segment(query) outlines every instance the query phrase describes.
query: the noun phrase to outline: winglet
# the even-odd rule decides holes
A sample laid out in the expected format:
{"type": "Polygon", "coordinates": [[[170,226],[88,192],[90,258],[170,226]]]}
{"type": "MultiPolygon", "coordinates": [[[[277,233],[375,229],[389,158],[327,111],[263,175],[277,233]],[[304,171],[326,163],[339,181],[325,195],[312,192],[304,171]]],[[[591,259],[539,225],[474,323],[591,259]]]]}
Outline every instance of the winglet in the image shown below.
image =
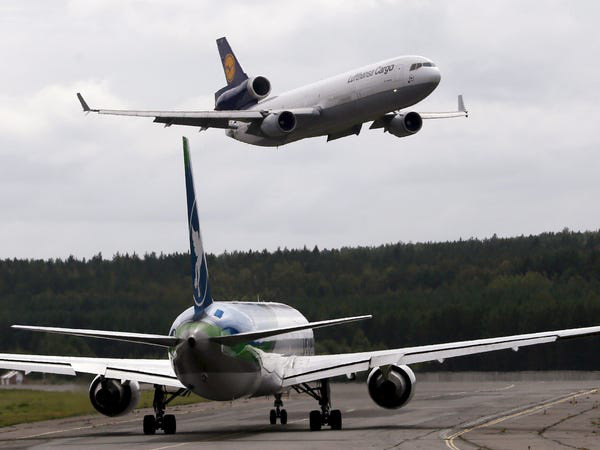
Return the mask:
{"type": "Polygon", "coordinates": [[[463,95],[461,94],[462,95],[458,95],[458,111],[466,113],[465,114],[467,118],[468,116],[468,112],[465,107],[463,99],[463,95]]]}
{"type": "Polygon", "coordinates": [[[87,103],[86,102],[83,97],[80,93],[77,93],[77,97],[80,102],[84,112],[90,112],[91,110],[87,103]]]}

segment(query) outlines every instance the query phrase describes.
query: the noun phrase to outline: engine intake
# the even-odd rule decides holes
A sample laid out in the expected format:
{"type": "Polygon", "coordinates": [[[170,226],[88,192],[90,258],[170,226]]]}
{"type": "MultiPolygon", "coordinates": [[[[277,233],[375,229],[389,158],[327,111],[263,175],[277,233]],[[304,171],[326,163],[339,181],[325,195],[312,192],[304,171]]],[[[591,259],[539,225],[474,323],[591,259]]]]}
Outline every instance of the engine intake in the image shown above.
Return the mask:
{"type": "Polygon", "coordinates": [[[223,88],[215,94],[215,110],[228,110],[243,109],[250,106],[267,97],[271,91],[271,83],[265,76],[258,76],[250,78],[231,88],[223,88]]]}
{"type": "Polygon", "coordinates": [[[398,137],[405,137],[417,133],[422,128],[423,120],[421,116],[416,112],[412,111],[405,114],[396,114],[389,122],[386,128],[388,132],[398,137]]]}
{"type": "Polygon", "coordinates": [[[247,89],[249,94],[253,97],[258,100],[262,99],[266,97],[270,94],[271,90],[271,85],[269,81],[266,77],[262,76],[258,76],[252,78],[248,80],[247,85],[247,89]]]}
{"type": "Polygon", "coordinates": [[[414,387],[416,382],[416,378],[413,371],[407,366],[397,366],[393,365],[385,368],[376,368],[371,371],[367,379],[367,383],[369,394],[374,402],[381,407],[389,409],[396,409],[404,406],[410,401],[414,393],[414,387]]]}
{"type": "Polygon", "coordinates": [[[293,131],[296,126],[296,116],[290,111],[283,111],[278,113],[272,113],[263,119],[260,127],[262,132],[269,137],[281,137],[293,131]]]}
{"type": "Polygon", "coordinates": [[[134,409],[137,405],[140,399],[140,389],[139,384],[135,381],[127,381],[123,383],[117,380],[105,378],[99,375],[92,381],[89,391],[89,397],[93,406],[97,411],[106,416],[113,417],[123,415],[134,409]]]}

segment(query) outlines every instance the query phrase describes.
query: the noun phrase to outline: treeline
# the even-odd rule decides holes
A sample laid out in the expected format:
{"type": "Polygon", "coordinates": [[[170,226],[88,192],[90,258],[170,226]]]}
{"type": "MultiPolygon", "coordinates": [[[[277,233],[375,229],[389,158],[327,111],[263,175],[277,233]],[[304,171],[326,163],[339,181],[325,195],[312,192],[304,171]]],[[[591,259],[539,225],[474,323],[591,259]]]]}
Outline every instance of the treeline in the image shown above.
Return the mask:
{"type": "MultiPolygon", "coordinates": [[[[405,244],[326,250],[315,249],[236,252],[207,257],[214,296],[217,300],[280,301],[296,307],[312,320],[373,313],[373,320],[316,331],[317,349],[322,353],[391,348],[584,326],[600,325],[600,232],[564,232],[504,239],[496,238],[439,243],[405,244]]],[[[109,260],[99,255],[89,260],[0,260],[0,352],[15,352],[132,357],[157,357],[165,355],[153,347],[17,331],[8,328],[13,323],[159,333],[167,333],[174,318],[192,302],[189,254],[149,255],[141,258],[135,255],[117,255],[109,260]]],[[[475,370],[600,369],[599,338],[587,338],[521,350],[517,354],[509,351],[455,359],[428,365],[427,369],[475,370]]]]}

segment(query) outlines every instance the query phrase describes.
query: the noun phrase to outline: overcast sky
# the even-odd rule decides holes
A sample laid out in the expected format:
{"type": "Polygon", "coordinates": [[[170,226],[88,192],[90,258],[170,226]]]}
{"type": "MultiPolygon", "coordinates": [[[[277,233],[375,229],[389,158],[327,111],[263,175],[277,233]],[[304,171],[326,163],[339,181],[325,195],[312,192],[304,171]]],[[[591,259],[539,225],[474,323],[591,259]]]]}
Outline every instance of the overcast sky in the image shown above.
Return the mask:
{"type": "Polygon", "coordinates": [[[441,241],[472,237],[511,236],[563,229],[592,230],[600,228],[600,88],[599,1],[341,1],[316,2],[86,1],[2,1],[0,9],[0,258],[88,257],[97,254],[187,251],[186,221],[181,136],[189,136],[205,247],[212,253],[233,250],[372,245],[402,241],[441,241]],[[164,128],[147,119],[83,115],[74,94],[80,90],[92,106],[149,109],[213,109],[213,93],[226,84],[214,41],[226,35],[247,74],[268,76],[276,93],[369,63],[403,54],[419,54],[434,60],[443,73],[440,85],[425,101],[413,108],[418,111],[454,109],[458,93],[464,94],[470,118],[426,122],[418,135],[401,139],[364,127],[362,134],[327,143],[325,138],[308,139],[276,149],[250,146],[227,138],[220,129],[202,132],[186,127],[164,128]]]}

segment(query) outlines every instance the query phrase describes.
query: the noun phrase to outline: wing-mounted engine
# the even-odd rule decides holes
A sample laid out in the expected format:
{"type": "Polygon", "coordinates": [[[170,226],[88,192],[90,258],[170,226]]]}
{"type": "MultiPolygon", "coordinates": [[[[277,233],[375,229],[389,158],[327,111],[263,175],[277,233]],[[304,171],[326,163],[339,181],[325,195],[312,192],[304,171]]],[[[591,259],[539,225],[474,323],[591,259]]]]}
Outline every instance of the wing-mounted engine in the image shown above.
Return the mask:
{"type": "Polygon", "coordinates": [[[113,417],[126,414],[136,407],[140,399],[140,388],[138,382],[134,381],[127,381],[123,383],[114,379],[108,379],[98,375],[92,382],[89,389],[89,397],[93,406],[97,411],[106,416],[113,417]]]}
{"type": "Polygon", "coordinates": [[[297,122],[295,114],[290,111],[283,111],[279,112],[268,114],[263,120],[260,126],[261,131],[268,137],[282,137],[292,132],[296,127],[297,122]]]}
{"type": "Polygon", "coordinates": [[[389,366],[375,368],[371,371],[367,379],[367,384],[369,393],[373,401],[378,405],[384,408],[391,409],[396,409],[405,406],[411,399],[414,393],[416,378],[413,371],[407,366],[398,366],[393,365],[389,366]]]}
{"type": "Polygon", "coordinates": [[[271,83],[265,76],[255,76],[244,81],[232,88],[226,87],[215,93],[215,110],[238,110],[243,109],[255,104],[269,95],[271,91],[271,83]]]}
{"type": "Polygon", "coordinates": [[[394,115],[387,115],[373,122],[370,129],[382,128],[392,134],[398,137],[404,137],[412,135],[420,131],[423,123],[423,119],[419,113],[412,111],[407,113],[398,113],[394,115]]]}

